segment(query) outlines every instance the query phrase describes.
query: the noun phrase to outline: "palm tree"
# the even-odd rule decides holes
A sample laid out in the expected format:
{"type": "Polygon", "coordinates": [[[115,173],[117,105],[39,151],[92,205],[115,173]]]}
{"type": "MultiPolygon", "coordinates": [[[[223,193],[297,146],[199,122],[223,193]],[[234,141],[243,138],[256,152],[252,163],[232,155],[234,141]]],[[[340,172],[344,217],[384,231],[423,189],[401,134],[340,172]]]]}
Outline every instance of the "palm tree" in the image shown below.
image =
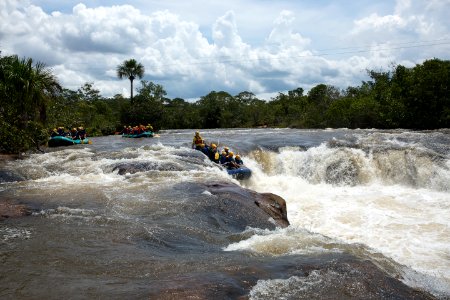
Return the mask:
{"type": "Polygon", "coordinates": [[[1,71],[4,82],[4,87],[8,89],[11,101],[10,106],[15,107],[16,111],[21,119],[22,126],[26,126],[27,120],[38,120],[44,124],[46,121],[46,111],[49,100],[57,95],[62,89],[56,78],[46,66],[41,61],[34,64],[32,58],[24,58],[20,59],[15,56],[6,57],[2,66],[1,71]]]}
{"type": "Polygon", "coordinates": [[[131,60],[126,60],[121,64],[117,67],[117,76],[121,79],[125,78],[125,77],[129,79],[131,84],[131,95],[130,99],[132,103],[133,99],[133,80],[137,77],[142,78],[144,74],[145,70],[143,64],[139,63],[134,59],[129,59],[131,60]]]}
{"type": "Polygon", "coordinates": [[[0,146],[0,151],[4,151],[10,153],[21,153],[35,145],[37,150],[41,144],[47,140],[47,136],[45,128],[47,116],[47,105],[60,94],[61,87],[56,78],[48,68],[41,62],[33,63],[32,58],[27,58],[19,59],[17,55],[5,57],[0,57],[0,131],[2,134],[2,143],[0,146]]]}

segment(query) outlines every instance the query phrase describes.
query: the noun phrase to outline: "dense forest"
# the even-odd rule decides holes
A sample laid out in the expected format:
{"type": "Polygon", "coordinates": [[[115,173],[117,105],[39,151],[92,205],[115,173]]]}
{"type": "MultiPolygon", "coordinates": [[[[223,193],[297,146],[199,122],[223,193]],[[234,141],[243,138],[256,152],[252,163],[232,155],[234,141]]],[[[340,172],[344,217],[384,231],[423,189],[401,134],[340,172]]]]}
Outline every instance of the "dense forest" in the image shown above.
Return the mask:
{"type": "MultiPolygon", "coordinates": [[[[21,58],[14,56],[0,56],[0,152],[18,153],[31,149],[37,149],[48,140],[51,129],[58,126],[73,127],[84,126],[90,136],[113,134],[125,125],[152,124],[155,129],[259,127],[326,128],[377,128],[433,129],[450,127],[450,61],[437,59],[428,60],[411,68],[398,65],[387,71],[368,71],[369,79],[358,86],[342,89],[326,84],[319,84],[306,93],[302,87],[278,95],[268,101],[257,98],[252,92],[244,91],[234,96],[224,91],[212,91],[195,102],[188,102],[181,98],[169,99],[163,86],[142,79],[135,95],[125,99],[121,94],[106,99],[93,87],[93,83],[86,83],[76,91],[63,88],[50,70],[41,62],[34,63],[31,58],[21,58]]],[[[126,73],[125,65],[118,68],[119,78],[129,78],[132,85],[135,77],[143,78],[143,65],[137,64],[138,73],[126,73]]]]}

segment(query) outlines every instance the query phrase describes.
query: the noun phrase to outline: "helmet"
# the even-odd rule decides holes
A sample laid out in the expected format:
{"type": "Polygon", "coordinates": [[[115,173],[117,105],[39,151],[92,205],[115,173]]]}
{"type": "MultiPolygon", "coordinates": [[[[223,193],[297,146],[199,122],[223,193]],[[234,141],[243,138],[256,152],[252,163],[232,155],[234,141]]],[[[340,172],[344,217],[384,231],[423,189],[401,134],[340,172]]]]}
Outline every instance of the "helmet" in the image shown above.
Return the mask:
{"type": "Polygon", "coordinates": [[[57,131],[56,127],[55,129],[54,127],[53,131],[57,131]]]}
{"type": "Polygon", "coordinates": [[[236,159],[240,159],[240,155],[238,153],[235,157],[236,159]]]}
{"type": "Polygon", "coordinates": [[[228,147],[224,147],[224,150],[227,151],[230,149],[228,147]]]}
{"type": "Polygon", "coordinates": [[[205,147],[205,144],[200,144],[200,145],[202,148],[205,147]]]}
{"type": "Polygon", "coordinates": [[[233,157],[234,153],[230,151],[229,154],[230,157],[233,157]]]}
{"type": "Polygon", "coordinates": [[[76,128],[72,128],[72,131],[76,131],[76,128]]]}
{"type": "Polygon", "coordinates": [[[217,148],[216,144],[212,143],[211,146],[211,148],[217,148]]]}
{"type": "Polygon", "coordinates": [[[197,136],[200,134],[199,131],[196,131],[195,134],[197,136]]]}
{"type": "Polygon", "coordinates": [[[223,154],[226,154],[226,151],[224,150],[223,149],[221,153],[223,154]]]}

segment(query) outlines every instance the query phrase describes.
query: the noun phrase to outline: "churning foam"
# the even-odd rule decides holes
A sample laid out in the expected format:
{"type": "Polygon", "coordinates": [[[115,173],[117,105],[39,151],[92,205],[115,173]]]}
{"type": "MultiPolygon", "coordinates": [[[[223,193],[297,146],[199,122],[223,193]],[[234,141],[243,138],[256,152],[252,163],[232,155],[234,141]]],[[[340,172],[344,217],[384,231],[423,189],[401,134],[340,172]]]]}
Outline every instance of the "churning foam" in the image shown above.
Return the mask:
{"type": "MultiPolygon", "coordinates": [[[[412,167],[417,174],[401,175],[401,170],[389,170],[396,174],[387,181],[380,174],[389,171],[376,169],[383,166],[369,154],[357,149],[332,149],[322,146],[303,151],[296,149],[281,149],[280,153],[267,152],[254,154],[253,159],[247,158],[246,162],[253,171],[253,176],[245,185],[258,192],[271,192],[283,197],[287,203],[288,218],[293,229],[280,231],[275,231],[271,234],[259,234],[246,241],[230,245],[227,250],[247,249],[268,254],[283,254],[307,252],[317,246],[320,252],[329,242],[308,242],[304,237],[306,230],[349,244],[364,244],[374,252],[378,252],[411,269],[426,275],[431,282],[424,282],[419,275],[413,285],[424,287],[440,295],[450,295],[450,195],[448,189],[442,189],[428,180],[429,189],[423,179],[416,179],[423,176],[421,168],[427,168],[419,158],[417,165],[412,167]],[[409,175],[418,186],[402,180],[409,175]],[[402,178],[395,184],[396,175],[402,178]],[[263,246],[264,242],[274,246],[263,246]],[[291,231],[298,231],[297,235],[291,231]]],[[[409,276],[408,283],[414,282],[414,276],[409,276]]],[[[427,166],[436,170],[439,166],[427,166]]],[[[399,168],[405,167],[400,161],[399,168]]]]}

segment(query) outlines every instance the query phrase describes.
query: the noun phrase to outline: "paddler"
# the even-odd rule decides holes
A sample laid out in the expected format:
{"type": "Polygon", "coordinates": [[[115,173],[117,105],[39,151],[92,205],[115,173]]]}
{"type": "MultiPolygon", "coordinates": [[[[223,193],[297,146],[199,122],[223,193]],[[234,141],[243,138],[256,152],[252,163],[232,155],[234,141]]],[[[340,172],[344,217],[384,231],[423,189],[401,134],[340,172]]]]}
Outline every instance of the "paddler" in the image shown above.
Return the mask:
{"type": "Polygon", "coordinates": [[[219,160],[222,165],[226,163],[227,155],[226,151],[224,150],[223,149],[220,155],[220,159],[219,160]]]}
{"type": "Polygon", "coordinates": [[[209,155],[210,160],[216,163],[219,163],[220,155],[217,149],[217,145],[213,143],[212,143],[210,147],[208,157],[209,155]]]}
{"type": "Polygon", "coordinates": [[[202,149],[202,144],[204,144],[203,138],[200,135],[199,131],[196,131],[193,139],[192,146],[193,149],[200,150],[202,149]]]}
{"type": "Polygon", "coordinates": [[[235,157],[235,162],[237,165],[242,166],[244,164],[242,159],[241,158],[239,154],[238,153],[235,157]]]}
{"type": "Polygon", "coordinates": [[[84,128],[84,127],[81,126],[79,127],[78,128],[79,139],[82,140],[86,139],[87,136],[86,131],[84,128]]]}
{"type": "Polygon", "coordinates": [[[226,158],[225,163],[224,165],[229,169],[236,169],[240,167],[237,165],[233,156],[234,156],[234,153],[231,151],[230,150],[226,158]]]}
{"type": "Polygon", "coordinates": [[[75,140],[79,139],[79,133],[77,129],[78,128],[72,128],[71,133],[70,131],[71,137],[74,141],[75,140]]]}
{"type": "Polygon", "coordinates": [[[51,136],[52,137],[58,136],[59,135],[57,130],[55,127],[52,131],[51,136]]]}

